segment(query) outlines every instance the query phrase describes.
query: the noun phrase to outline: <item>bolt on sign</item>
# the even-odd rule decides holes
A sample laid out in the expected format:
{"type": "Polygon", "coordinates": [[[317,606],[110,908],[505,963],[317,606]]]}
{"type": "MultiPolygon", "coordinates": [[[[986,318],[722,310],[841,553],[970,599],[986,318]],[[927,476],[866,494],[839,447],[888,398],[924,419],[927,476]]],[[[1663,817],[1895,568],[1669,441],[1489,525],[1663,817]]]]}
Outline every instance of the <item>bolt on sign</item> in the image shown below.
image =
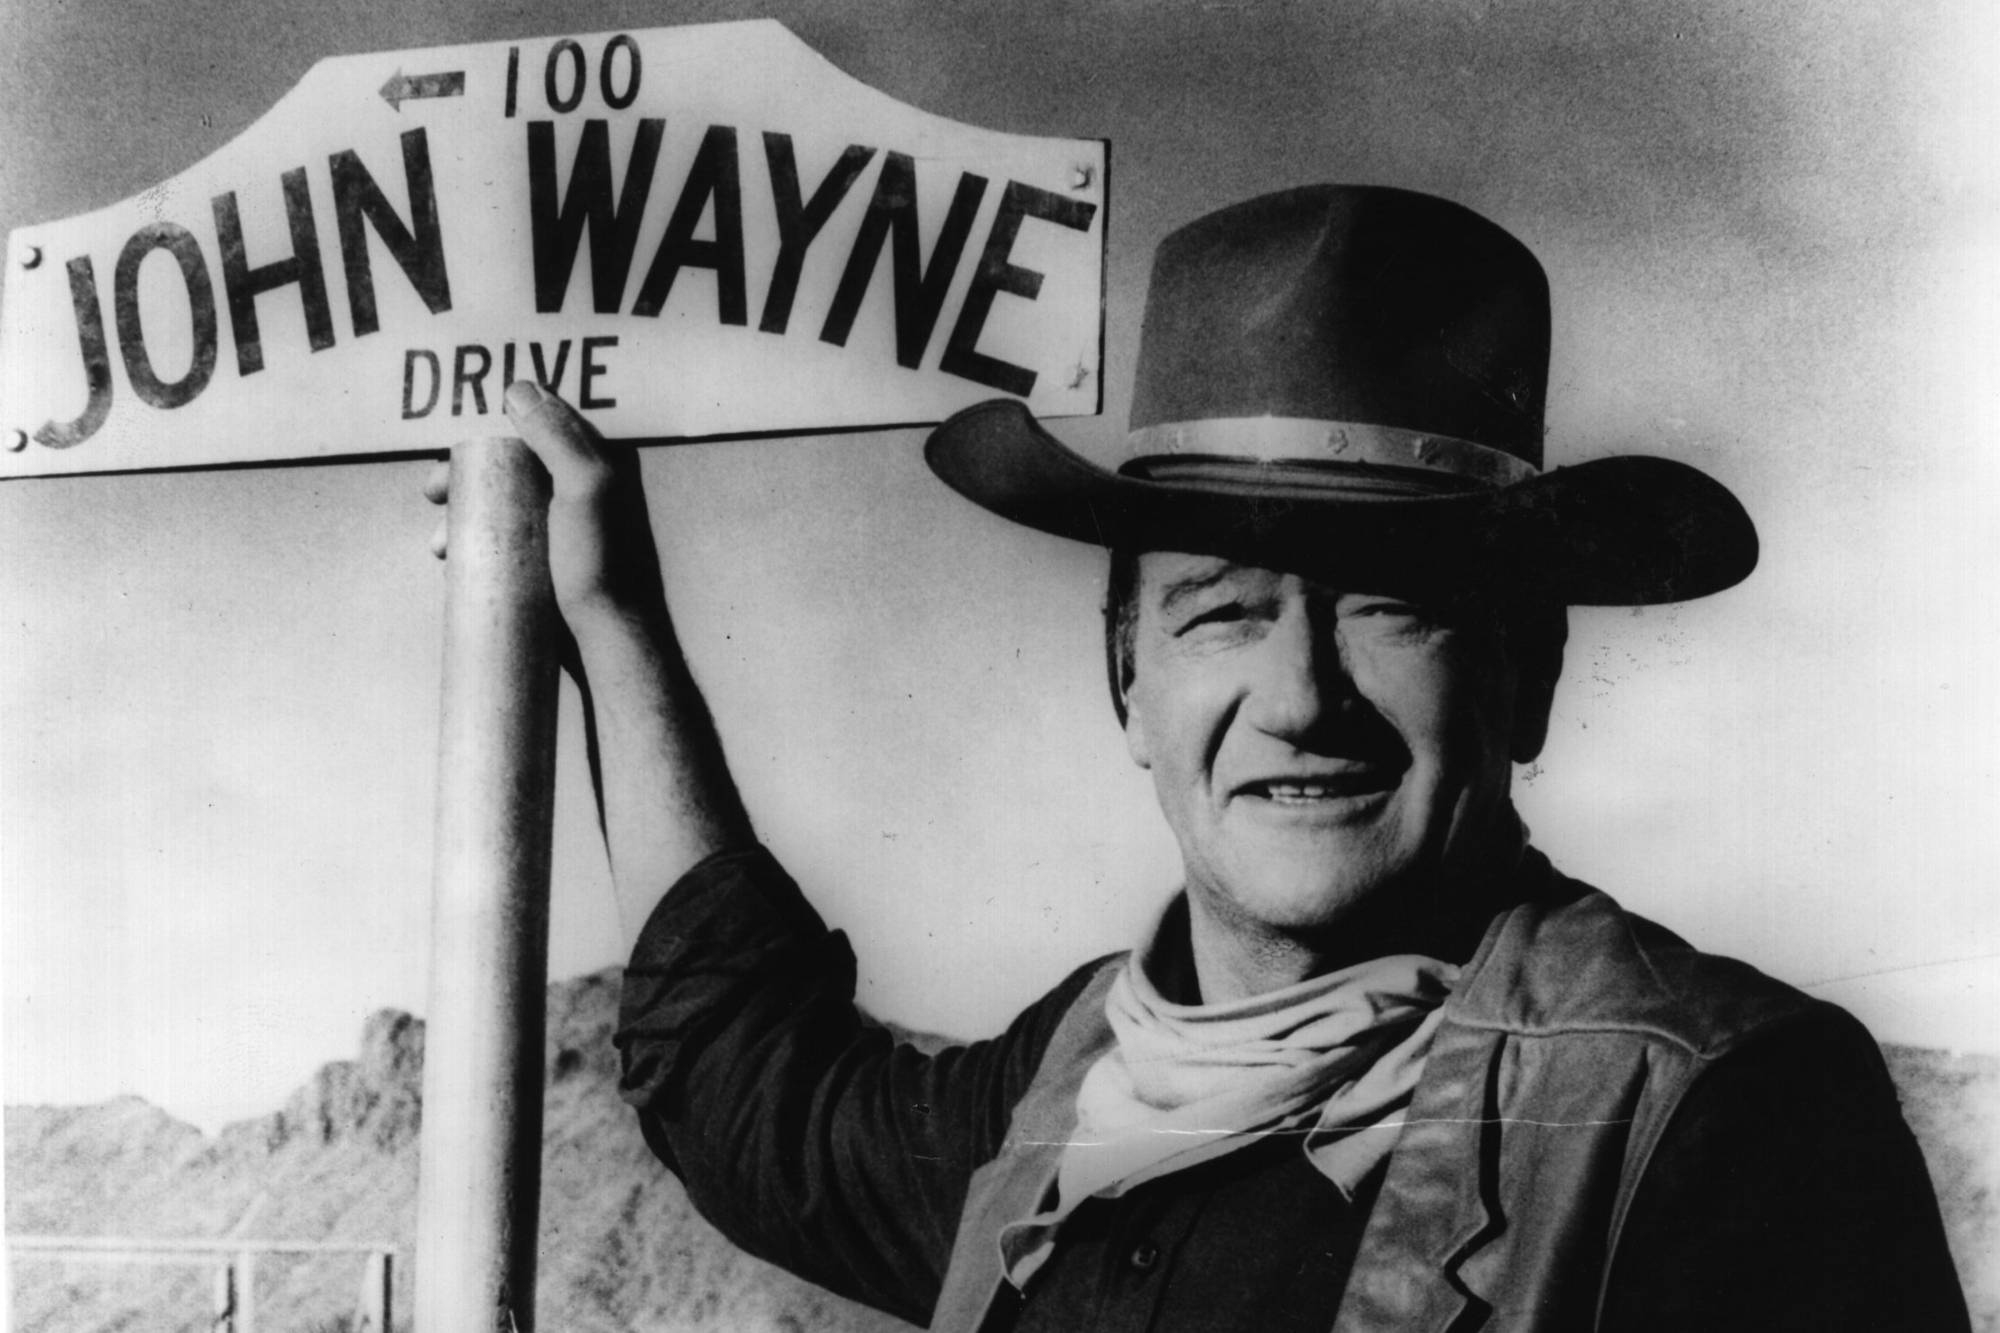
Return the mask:
{"type": "Polygon", "coordinates": [[[1098,412],[1107,154],[1103,141],[1021,137],[959,124],[902,105],[843,74],[776,22],[754,21],[328,58],[238,139],[170,181],[93,214],[12,232],[0,297],[0,478],[431,451],[499,430],[503,386],[530,377],[579,405],[607,436],[645,440],[930,423],[988,396],[1016,395],[1045,417],[1098,412]]]}

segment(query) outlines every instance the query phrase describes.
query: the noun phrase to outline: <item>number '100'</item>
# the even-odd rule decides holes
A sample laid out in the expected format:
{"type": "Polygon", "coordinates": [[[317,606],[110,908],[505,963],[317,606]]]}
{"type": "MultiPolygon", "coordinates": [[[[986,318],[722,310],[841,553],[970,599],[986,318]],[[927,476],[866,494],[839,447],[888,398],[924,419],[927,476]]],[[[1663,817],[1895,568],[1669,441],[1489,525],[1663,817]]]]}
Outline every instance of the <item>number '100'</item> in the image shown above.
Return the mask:
{"type": "MultiPolygon", "coordinates": [[[[554,43],[547,52],[543,73],[543,95],[549,110],[565,114],[581,106],[590,85],[588,58],[579,42],[565,38],[554,43]]],[[[625,109],[636,99],[641,83],[642,63],[639,45],[627,34],[617,34],[608,41],[598,59],[596,86],[603,104],[614,110],[625,109]]],[[[510,118],[516,114],[520,47],[509,47],[504,114],[510,118]]]]}

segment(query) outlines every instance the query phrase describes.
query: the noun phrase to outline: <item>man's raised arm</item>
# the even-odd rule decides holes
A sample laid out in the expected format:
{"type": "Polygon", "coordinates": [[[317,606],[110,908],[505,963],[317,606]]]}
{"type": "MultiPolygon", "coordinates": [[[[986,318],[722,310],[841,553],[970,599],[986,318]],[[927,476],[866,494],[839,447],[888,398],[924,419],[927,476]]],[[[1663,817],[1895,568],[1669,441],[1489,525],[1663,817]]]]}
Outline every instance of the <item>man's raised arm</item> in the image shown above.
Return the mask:
{"type": "MultiPolygon", "coordinates": [[[[529,382],[516,382],[505,395],[507,415],[550,474],[549,555],[555,597],[580,659],[578,676],[592,738],[593,773],[625,937],[630,944],[662,896],[684,873],[715,852],[752,845],[755,837],[726,765],[718,736],[680,649],[668,610],[634,449],[604,441],[567,403],[529,382]]],[[[441,466],[425,489],[434,502],[447,499],[447,473],[441,466]]],[[[433,546],[443,556],[443,536],[433,546]]]]}

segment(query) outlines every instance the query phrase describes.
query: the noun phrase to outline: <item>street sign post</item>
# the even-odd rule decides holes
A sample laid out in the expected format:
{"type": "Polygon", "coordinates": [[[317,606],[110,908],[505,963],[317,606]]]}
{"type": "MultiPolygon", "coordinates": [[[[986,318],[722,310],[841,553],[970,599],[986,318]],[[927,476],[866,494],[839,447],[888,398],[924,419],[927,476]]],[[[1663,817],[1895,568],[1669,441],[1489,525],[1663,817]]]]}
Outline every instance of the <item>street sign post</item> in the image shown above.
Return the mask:
{"type": "Polygon", "coordinates": [[[647,441],[924,424],[986,397],[1015,394],[1042,416],[1099,411],[1107,145],[992,133],[907,108],[843,75],[776,23],[758,21],[329,58],[232,144],[131,201],[9,235],[0,304],[0,479],[451,451],[453,483],[414,1318],[429,1333],[516,1333],[533,1328],[555,683],[542,473],[520,441],[494,438],[506,384],[528,377],[568,398],[608,437],[647,441]]]}
{"type": "Polygon", "coordinates": [[[512,1333],[533,1328],[540,1175],[549,880],[556,742],[557,663],[546,542],[547,477],[519,439],[461,441],[451,459],[450,541],[433,866],[432,958],[424,1064],[414,1303],[416,1327],[459,1333],[512,1333]]]}

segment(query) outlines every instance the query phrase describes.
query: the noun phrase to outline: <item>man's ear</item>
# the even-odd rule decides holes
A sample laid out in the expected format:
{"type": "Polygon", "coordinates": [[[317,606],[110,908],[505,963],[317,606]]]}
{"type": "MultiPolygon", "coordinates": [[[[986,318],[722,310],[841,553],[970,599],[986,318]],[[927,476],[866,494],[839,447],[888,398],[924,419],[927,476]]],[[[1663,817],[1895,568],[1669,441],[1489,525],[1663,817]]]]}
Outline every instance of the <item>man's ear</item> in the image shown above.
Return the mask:
{"type": "Polygon", "coordinates": [[[1145,722],[1146,710],[1136,702],[1129,688],[1121,695],[1122,701],[1123,727],[1129,753],[1134,761],[1141,769],[1150,770],[1152,765],[1151,742],[1145,722]]]}
{"type": "Polygon", "coordinates": [[[1556,687],[1559,680],[1567,635],[1567,608],[1556,608],[1533,618],[1531,625],[1511,635],[1516,675],[1515,707],[1509,757],[1517,763],[1527,763],[1538,757],[1546,740],[1556,687]]]}

